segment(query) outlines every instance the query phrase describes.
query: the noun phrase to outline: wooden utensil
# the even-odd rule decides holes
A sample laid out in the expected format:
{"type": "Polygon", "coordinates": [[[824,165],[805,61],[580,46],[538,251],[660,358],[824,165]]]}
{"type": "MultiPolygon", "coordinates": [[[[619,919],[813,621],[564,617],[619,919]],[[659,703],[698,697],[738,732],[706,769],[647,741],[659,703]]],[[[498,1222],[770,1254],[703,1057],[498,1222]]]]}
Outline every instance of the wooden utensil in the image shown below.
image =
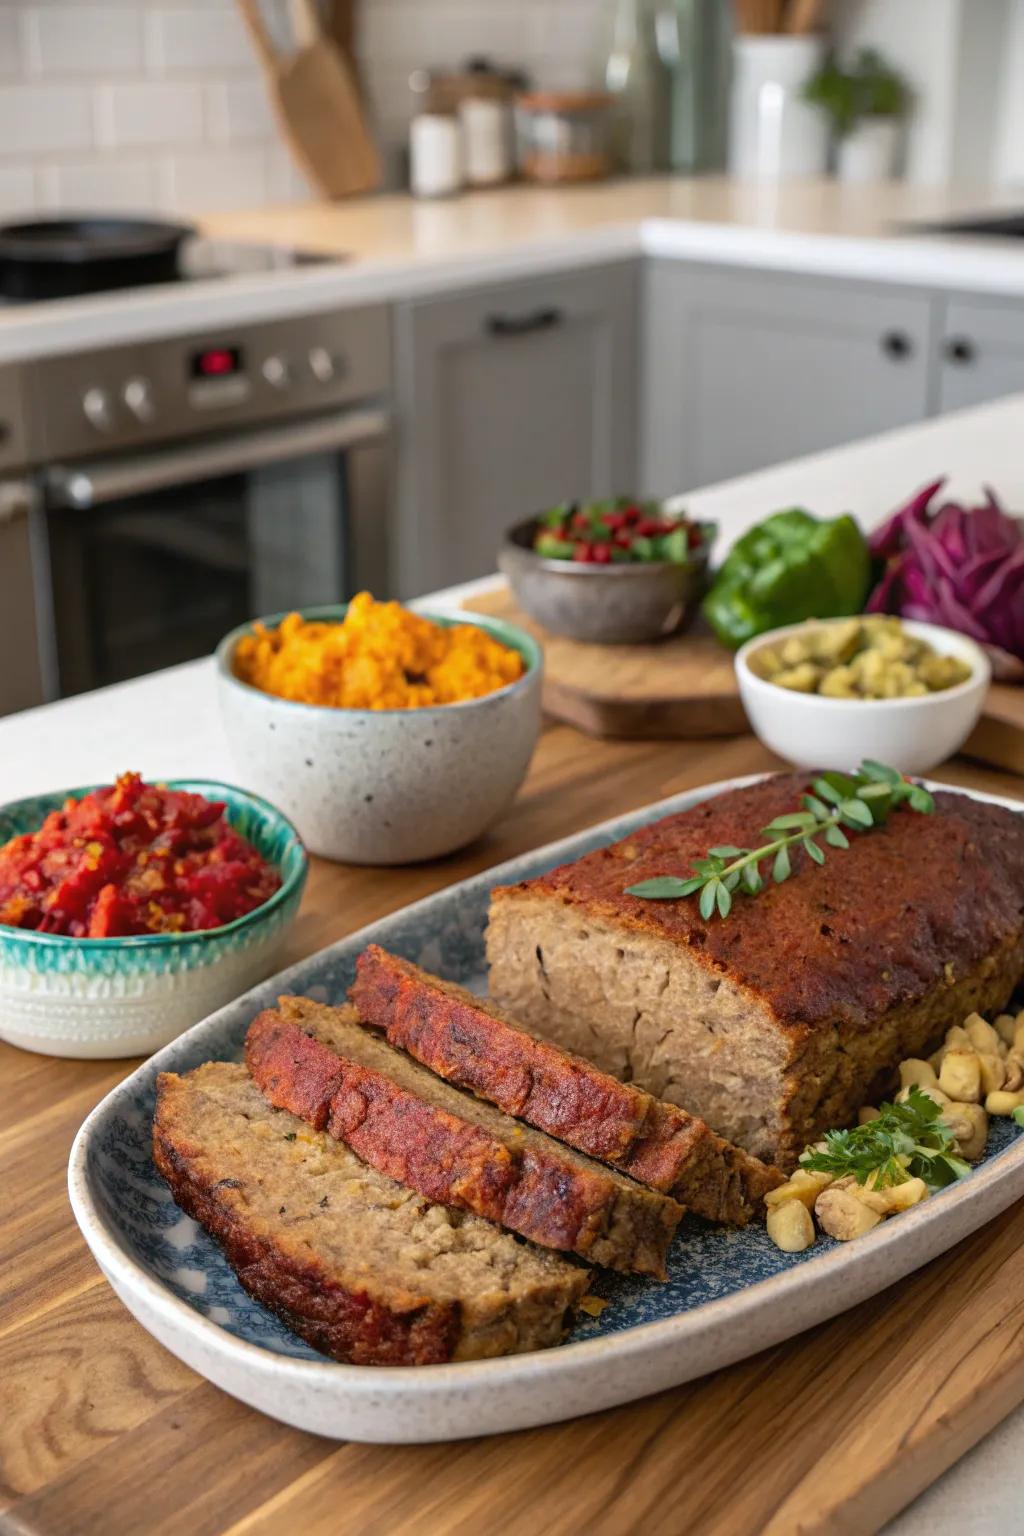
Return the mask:
{"type": "Polygon", "coordinates": [[[784,20],[783,30],[790,35],[807,35],[819,30],[823,22],[824,0],[788,0],[784,20]]]}
{"type": "Polygon", "coordinates": [[[347,60],[334,41],[324,34],[311,0],[302,0],[303,10],[293,9],[310,41],[290,55],[279,51],[266,25],[258,0],[237,0],[265,75],[272,106],[283,136],[304,173],[318,192],[332,199],[372,190],[381,182],[380,158],[366,123],[360,98],[347,60]]]}

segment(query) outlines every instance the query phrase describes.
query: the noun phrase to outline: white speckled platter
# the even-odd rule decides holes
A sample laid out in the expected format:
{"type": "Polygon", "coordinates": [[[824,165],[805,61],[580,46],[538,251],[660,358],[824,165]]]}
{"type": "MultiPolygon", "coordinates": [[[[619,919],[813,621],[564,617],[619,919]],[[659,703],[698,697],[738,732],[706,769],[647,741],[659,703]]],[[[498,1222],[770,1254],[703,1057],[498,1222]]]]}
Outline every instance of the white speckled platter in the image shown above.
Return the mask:
{"type": "MultiPolygon", "coordinates": [[[[215,1243],[175,1206],[151,1162],[149,1146],[156,1073],[187,1070],[207,1059],[238,1059],[249,1020],[283,991],[303,991],[333,1002],[344,997],[360,949],[373,940],[454,980],[482,986],[484,925],[491,887],[529,877],[646,823],[744,783],[752,778],[722,782],[675,797],[531,853],[401,910],[294,966],[196,1026],[141,1066],[92,1111],[75,1140],[69,1167],[70,1202],[87,1241],[114,1290],[144,1326],[173,1353],[230,1394],[289,1424],[327,1436],[373,1442],[423,1442],[482,1435],[564,1420],[675,1386],[780,1342],[872,1296],[964,1238],[1024,1194],[1024,1137],[1010,1121],[995,1121],[986,1158],[965,1180],[849,1245],[821,1239],[804,1255],[781,1254],[760,1227],[737,1233],[686,1219],[671,1249],[667,1284],[600,1273],[592,1289],[609,1301],[600,1318],[581,1318],[569,1342],[557,1349],[495,1360],[415,1368],[372,1368],[335,1364],[314,1353],[243,1292],[215,1243]]],[[[1021,811],[1016,802],[977,795],[1021,811]]]]}

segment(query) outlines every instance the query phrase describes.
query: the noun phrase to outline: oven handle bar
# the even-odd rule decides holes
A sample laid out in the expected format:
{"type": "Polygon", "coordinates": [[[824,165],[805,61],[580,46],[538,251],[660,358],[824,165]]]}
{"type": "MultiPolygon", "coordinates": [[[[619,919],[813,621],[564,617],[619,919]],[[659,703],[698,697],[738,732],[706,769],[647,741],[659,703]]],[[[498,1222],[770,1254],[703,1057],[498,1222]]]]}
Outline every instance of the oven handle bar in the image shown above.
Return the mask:
{"type": "Polygon", "coordinates": [[[389,413],[382,408],[362,408],[326,418],[322,417],[211,441],[190,443],[165,450],[86,465],[54,467],[46,476],[47,503],[54,508],[86,510],[147,492],[259,468],[314,453],[342,451],[380,440],[388,434],[391,424],[389,413]]]}

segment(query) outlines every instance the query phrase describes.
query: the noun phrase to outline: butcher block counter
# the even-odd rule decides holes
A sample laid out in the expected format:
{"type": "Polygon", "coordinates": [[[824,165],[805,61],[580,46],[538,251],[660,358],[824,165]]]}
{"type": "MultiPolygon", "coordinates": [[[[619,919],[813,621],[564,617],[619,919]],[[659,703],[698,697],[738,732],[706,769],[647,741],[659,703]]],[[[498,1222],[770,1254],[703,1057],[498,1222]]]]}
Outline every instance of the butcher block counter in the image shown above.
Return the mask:
{"type": "MultiPolygon", "coordinates": [[[[566,1424],[455,1444],[392,1447],[330,1442],[264,1417],[206,1383],[159,1345],[115,1298],[78,1233],[68,1202],[64,1172],[74,1134],[92,1107],[136,1065],[132,1061],[65,1061],[0,1046],[0,1532],[16,1536],[353,1536],[379,1531],[394,1536],[574,1536],[578,1532],[741,1536],[876,1532],[1024,1402],[1024,1208],[1016,1207],[894,1288],[787,1343],[677,1390],[566,1424]]],[[[691,787],[779,766],[751,736],[686,742],[596,741],[565,725],[548,724],[517,802],[485,839],[457,856],[413,868],[365,869],[315,862],[286,962],[298,959],[421,897],[527,850],[691,787]]],[[[216,715],[211,664],[202,661],[0,722],[0,800],[135,768],[146,775],[236,777],[216,715]]],[[[900,498],[939,463],[958,477],[989,479],[1013,498],[1020,401],[844,450],[835,456],[830,494],[827,454],[709,492],[743,524],[758,502],[763,514],[801,487],[822,513],[850,495],[900,498]]],[[[1019,1528],[1019,1467],[1024,1450],[1024,1414],[1019,1413],[896,1521],[897,1536],[982,1536],[1019,1528]]],[[[1024,779],[958,758],[934,774],[942,781],[1024,800],[1024,779]]]]}

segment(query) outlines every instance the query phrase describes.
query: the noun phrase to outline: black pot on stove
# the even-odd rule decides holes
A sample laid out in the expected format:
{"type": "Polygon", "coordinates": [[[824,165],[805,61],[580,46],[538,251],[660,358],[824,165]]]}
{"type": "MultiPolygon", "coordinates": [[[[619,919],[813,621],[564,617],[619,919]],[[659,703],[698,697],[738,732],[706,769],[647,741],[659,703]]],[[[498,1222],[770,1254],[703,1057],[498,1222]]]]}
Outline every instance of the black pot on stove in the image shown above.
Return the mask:
{"type": "Polygon", "coordinates": [[[65,217],[0,226],[0,294],[11,301],[37,301],[175,281],[179,276],[179,252],[184,241],[195,234],[195,226],[158,220],[112,216],[108,217],[65,217]]]}

